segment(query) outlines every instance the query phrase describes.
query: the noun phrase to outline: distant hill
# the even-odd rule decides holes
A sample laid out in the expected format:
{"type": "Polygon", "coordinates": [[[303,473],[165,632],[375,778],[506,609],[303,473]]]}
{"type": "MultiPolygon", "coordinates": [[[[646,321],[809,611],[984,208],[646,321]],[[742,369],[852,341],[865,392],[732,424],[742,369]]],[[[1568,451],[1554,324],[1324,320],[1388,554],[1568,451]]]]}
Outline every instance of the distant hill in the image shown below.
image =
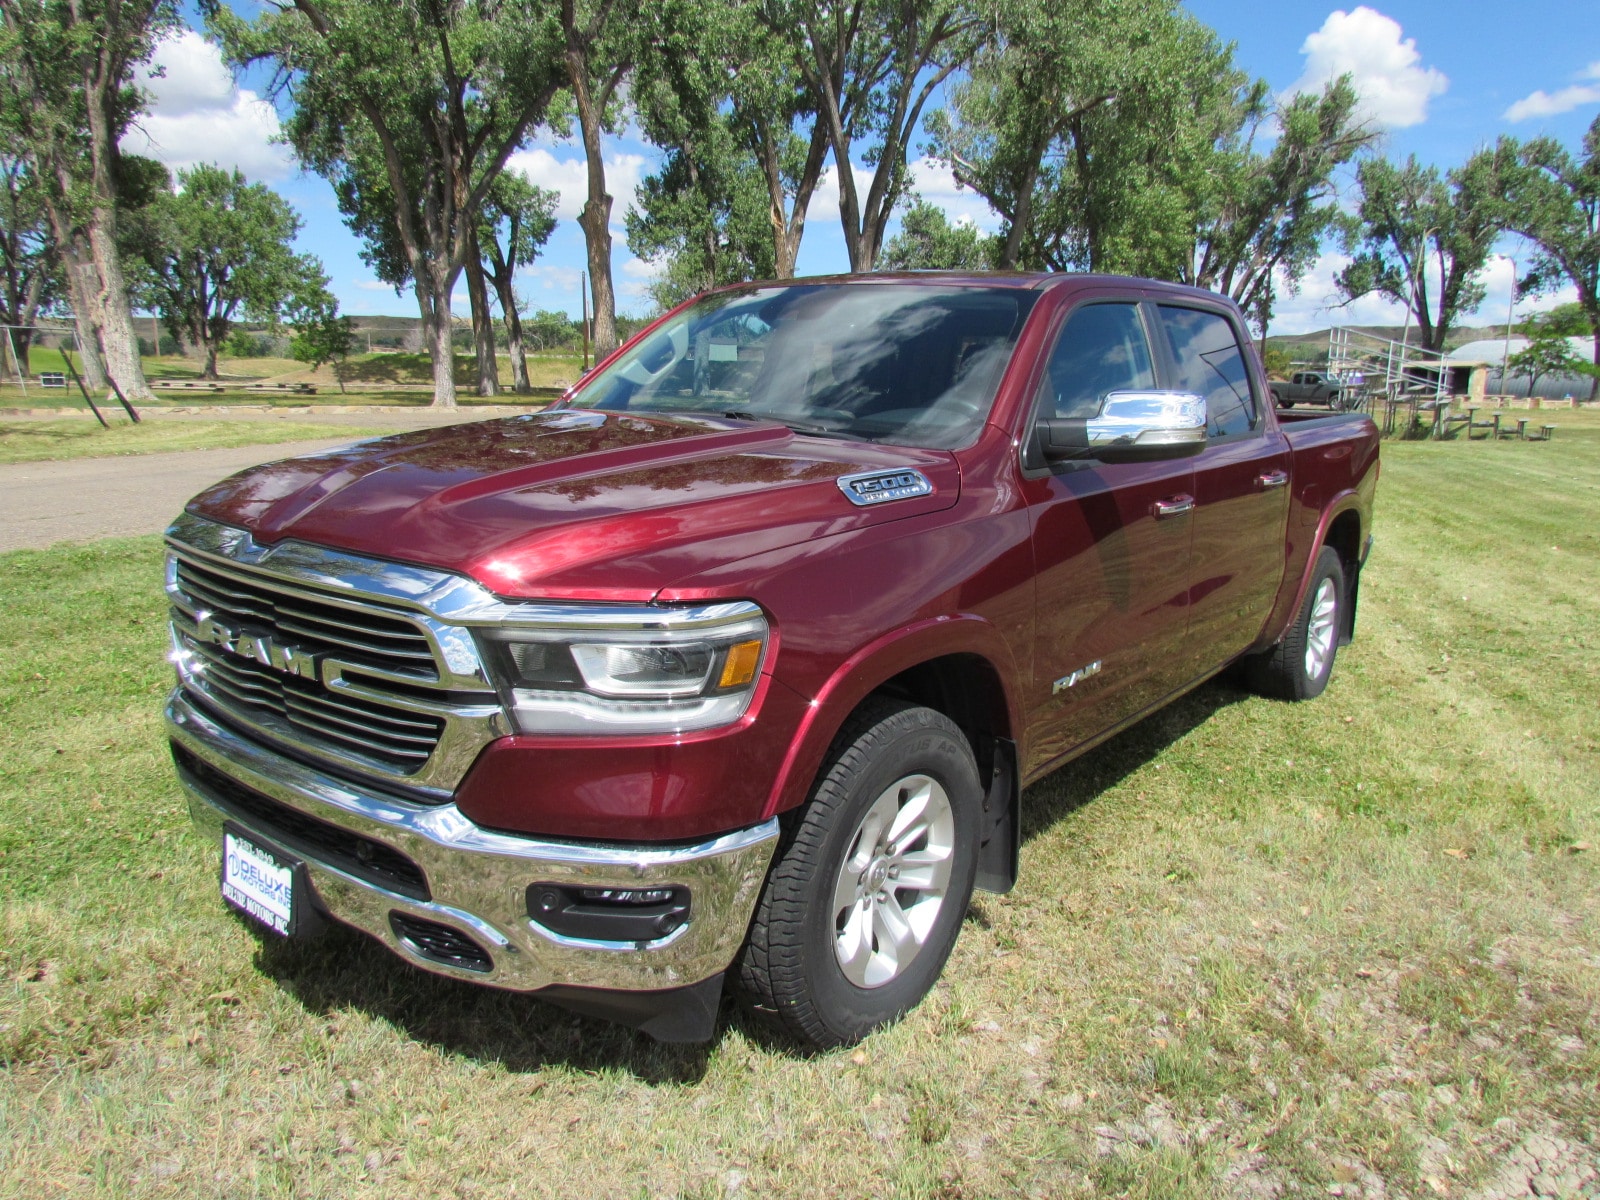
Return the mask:
{"type": "MultiPolygon", "coordinates": [[[[1269,335],[1266,341],[1267,348],[1278,348],[1288,354],[1293,362],[1309,364],[1326,361],[1330,329],[1325,328],[1314,332],[1292,335],[1269,335]]],[[[1473,341],[1506,337],[1506,325],[1499,324],[1477,327],[1460,327],[1452,330],[1446,340],[1446,352],[1473,341]]],[[[1377,325],[1359,326],[1351,325],[1350,330],[1399,342],[1405,329],[1403,325],[1377,325]]],[[[1418,335],[1414,325],[1410,331],[1411,345],[1418,345],[1418,335]]]]}

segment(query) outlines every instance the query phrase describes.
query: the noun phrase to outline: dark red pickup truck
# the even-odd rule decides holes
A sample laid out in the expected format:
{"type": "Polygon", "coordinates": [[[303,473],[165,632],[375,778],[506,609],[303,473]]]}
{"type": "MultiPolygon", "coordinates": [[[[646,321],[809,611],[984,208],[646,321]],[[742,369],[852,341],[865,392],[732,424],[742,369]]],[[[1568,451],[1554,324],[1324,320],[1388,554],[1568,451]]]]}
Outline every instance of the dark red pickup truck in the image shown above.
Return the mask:
{"type": "Polygon", "coordinates": [[[642,332],[549,412],[382,439],[241,473],[198,496],[168,532],[175,690],[168,711],[173,753],[197,823],[219,848],[223,897],[278,934],[308,934],[330,918],[366,931],[417,967],[540,996],[678,1041],[710,1037],[724,980],[804,1043],[847,1042],[914,1006],[941,973],[973,888],[1009,890],[1017,875],[1020,790],[1225,667],[1285,700],[1316,696],[1351,634],[1378,473],[1378,433],[1367,417],[1278,414],[1235,307],[1210,293],[1147,281],[1097,276],[857,276],[740,286],[701,297],[642,332]]]}

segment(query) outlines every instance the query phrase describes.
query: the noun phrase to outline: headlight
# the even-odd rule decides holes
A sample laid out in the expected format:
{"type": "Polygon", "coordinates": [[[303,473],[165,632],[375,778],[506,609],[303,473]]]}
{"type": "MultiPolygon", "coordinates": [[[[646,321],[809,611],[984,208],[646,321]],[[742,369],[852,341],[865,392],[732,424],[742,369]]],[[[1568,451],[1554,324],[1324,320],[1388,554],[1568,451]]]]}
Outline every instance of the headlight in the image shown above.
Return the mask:
{"type": "Polygon", "coordinates": [[[503,689],[518,727],[528,733],[647,733],[691,731],[726,725],[741,718],[749,706],[766,652],[768,625],[756,604],[742,601],[681,608],[592,609],[551,607],[530,610],[528,624],[479,631],[486,658],[503,689]]]}

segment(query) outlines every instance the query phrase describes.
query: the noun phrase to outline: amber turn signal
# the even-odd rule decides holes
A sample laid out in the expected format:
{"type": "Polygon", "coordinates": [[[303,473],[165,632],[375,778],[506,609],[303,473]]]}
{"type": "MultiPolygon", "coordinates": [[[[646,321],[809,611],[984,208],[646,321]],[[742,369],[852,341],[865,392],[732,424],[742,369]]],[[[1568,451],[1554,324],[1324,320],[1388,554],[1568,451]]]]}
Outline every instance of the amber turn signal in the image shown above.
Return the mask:
{"type": "Polygon", "coordinates": [[[749,640],[734,644],[728,650],[718,685],[719,689],[746,686],[754,679],[760,658],[763,644],[762,640],[749,640]]]}

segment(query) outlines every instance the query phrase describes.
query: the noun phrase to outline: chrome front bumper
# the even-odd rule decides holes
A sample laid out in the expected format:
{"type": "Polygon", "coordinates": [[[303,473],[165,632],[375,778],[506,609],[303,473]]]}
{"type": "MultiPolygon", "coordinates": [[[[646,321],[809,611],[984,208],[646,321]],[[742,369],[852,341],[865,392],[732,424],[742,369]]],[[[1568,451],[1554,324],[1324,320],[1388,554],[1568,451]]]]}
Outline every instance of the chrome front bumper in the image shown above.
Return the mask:
{"type": "Polygon", "coordinates": [[[779,833],[776,819],[688,847],[598,846],[541,840],[489,831],[473,823],[452,804],[430,806],[364,790],[269,750],[218,723],[178,691],[165,711],[173,744],[234,783],[300,813],[389,847],[412,860],[425,873],[430,900],[415,900],[359,878],[275,837],[271,827],[238,812],[225,796],[179,765],[195,825],[220,848],[223,822],[230,821],[303,860],[319,910],[367,933],[416,966],[443,975],[520,991],[576,988],[655,992],[698,984],[725,970],[742,944],[779,833]],[[534,882],[589,888],[689,888],[692,899],[689,920],[666,937],[644,942],[591,941],[560,936],[529,919],[526,892],[534,882]],[[392,913],[446,925],[488,951],[493,967],[486,971],[462,969],[431,960],[395,932],[392,913]]]}

